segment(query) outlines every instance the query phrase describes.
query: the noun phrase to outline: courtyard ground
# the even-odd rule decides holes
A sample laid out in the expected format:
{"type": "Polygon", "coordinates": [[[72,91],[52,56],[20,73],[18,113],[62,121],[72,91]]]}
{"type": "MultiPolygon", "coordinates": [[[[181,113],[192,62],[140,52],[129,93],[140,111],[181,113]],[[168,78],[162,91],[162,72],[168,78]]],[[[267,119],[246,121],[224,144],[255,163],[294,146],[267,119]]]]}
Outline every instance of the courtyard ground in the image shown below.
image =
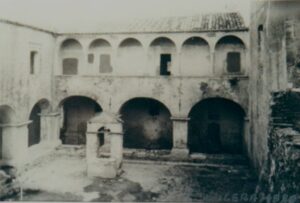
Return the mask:
{"type": "Polygon", "coordinates": [[[114,179],[88,178],[86,174],[86,163],[84,153],[84,148],[66,148],[57,150],[50,155],[44,157],[27,166],[20,174],[18,178],[23,190],[23,196],[16,196],[6,200],[22,201],[95,201],[99,202],[108,201],[158,201],[181,202],[197,201],[200,202],[247,202],[254,191],[256,183],[256,179],[247,165],[243,164],[222,164],[200,163],[167,162],[163,162],[148,160],[124,160],[122,174],[118,177],[114,179]]]}

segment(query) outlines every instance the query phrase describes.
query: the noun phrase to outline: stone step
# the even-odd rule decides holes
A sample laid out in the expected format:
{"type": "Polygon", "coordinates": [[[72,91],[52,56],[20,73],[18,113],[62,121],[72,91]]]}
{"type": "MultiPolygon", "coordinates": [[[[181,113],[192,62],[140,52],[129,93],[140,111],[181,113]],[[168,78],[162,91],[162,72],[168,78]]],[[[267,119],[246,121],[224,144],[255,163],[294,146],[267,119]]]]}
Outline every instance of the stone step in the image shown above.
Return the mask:
{"type": "Polygon", "coordinates": [[[231,165],[243,165],[248,166],[248,161],[247,157],[243,155],[227,154],[203,154],[199,153],[191,154],[187,157],[177,157],[172,155],[170,151],[164,150],[155,150],[150,151],[142,150],[129,150],[125,149],[123,154],[125,159],[134,160],[146,160],[159,161],[180,162],[204,164],[210,164],[231,165]]]}
{"type": "MultiPolygon", "coordinates": [[[[124,149],[123,153],[124,159],[129,160],[134,160],[138,161],[139,160],[163,162],[177,162],[201,164],[206,164],[227,165],[248,166],[248,161],[247,157],[243,155],[229,154],[211,154],[193,153],[186,157],[177,157],[172,155],[170,150],[155,150],[133,149],[124,149]]],[[[61,154],[72,155],[76,156],[85,157],[85,146],[83,145],[79,146],[75,145],[61,145],[56,148],[56,153],[61,154]]]]}

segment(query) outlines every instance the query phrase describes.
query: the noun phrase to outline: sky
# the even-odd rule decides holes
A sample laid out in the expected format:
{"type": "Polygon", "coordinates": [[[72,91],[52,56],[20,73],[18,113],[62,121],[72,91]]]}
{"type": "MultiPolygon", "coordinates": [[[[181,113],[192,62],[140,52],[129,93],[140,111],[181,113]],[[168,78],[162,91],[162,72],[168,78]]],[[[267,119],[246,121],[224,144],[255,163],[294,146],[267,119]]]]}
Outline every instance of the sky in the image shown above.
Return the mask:
{"type": "Polygon", "coordinates": [[[189,16],[204,13],[218,12],[235,11],[239,11],[243,16],[247,25],[249,21],[249,14],[250,0],[0,0],[0,18],[15,21],[40,27],[46,29],[57,31],[69,31],[76,30],[76,28],[92,27],[100,23],[119,22],[129,21],[137,19],[156,18],[174,16],[189,16]]]}

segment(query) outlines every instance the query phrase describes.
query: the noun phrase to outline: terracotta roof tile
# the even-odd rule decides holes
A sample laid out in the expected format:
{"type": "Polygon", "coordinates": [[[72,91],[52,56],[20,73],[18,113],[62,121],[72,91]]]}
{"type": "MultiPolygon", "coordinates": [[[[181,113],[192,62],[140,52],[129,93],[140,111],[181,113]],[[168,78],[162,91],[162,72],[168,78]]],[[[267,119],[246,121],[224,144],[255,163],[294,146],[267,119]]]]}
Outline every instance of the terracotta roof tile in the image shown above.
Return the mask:
{"type": "Polygon", "coordinates": [[[186,32],[193,31],[191,32],[212,31],[224,31],[243,30],[247,29],[244,23],[242,16],[238,13],[213,13],[211,14],[206,14],[194,16],[184,17],[170,17],[158,19],[137,20],[137,21],[127,24],[125,23],[118,26],[115,25],[99,26],[100,29],[95,32],[114,33],[141,33],[164,32],[186,32]]]}

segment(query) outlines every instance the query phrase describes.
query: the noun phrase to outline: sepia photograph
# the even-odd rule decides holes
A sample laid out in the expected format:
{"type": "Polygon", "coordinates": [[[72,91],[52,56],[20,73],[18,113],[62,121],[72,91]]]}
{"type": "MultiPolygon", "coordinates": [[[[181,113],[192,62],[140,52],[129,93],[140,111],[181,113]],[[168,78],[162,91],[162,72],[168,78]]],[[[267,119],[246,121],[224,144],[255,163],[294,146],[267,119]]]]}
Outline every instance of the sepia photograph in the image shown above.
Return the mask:
{"type": "Polygon", "coordinates": [[[212,203],[300,203],[300,0],[0,0],[0,202],[189,202],[212,203]]]}

